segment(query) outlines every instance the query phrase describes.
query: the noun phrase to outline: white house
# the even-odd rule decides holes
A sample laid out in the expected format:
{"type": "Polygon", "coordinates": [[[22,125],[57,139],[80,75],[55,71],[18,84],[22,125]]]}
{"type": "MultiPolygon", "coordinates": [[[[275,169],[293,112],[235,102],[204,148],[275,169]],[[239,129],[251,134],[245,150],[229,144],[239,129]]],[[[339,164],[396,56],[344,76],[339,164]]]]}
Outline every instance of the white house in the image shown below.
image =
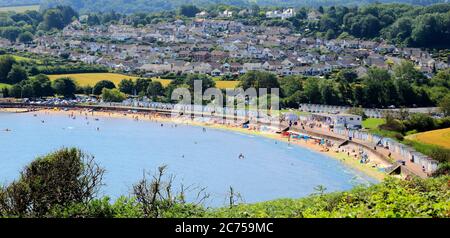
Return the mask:
{"type": "Polygon", "coordinates": [[[315,113],[311,114],[312,120],[316,120],[321,121],[333,127],[342,127],[350,129],[358,129],[362,128],[362,117],[358,115],[349,114],[341,113],[336,114],[324,113],[315,113]]]}

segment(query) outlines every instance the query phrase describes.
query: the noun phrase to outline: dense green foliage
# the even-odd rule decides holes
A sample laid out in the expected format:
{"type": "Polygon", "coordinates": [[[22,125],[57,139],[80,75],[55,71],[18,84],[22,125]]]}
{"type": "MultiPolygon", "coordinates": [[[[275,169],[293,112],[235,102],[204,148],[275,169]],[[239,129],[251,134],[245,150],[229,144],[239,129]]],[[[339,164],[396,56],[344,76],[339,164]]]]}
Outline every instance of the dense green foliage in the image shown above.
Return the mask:
{"type": "Polygon", "coordinates": [[[236,7],[248,7],[253,5],[256,3],[260,6],[281,7],[306,7],[304,6],[313,7],[339,5],[359,5],[377,2],[383,3],[396,2],[423,5],[427,5],[446,1],[444,0],[380,0],[376,1],[372,0],[364,0],[360,1],[352,0],[305,0],[301,1],[295,0],[286,0],[282,1],[272,0],[260,0],[256,2],[252,0],[193,0],[189,1],[177,0],[130,0],[126,1],[118,0],[43,0],[41,6],[45,8],[55,6],[58,4],[62,4],[69,5],[83,12],[105,12],[113,10],[123,13],[148,12],[153,12],[165,10],[174,10],[187,3],[195,5],[199,7],[207,7],[215,4],[224,5],[228,5],[236,7]]]}
{"type": "Polygon", "coordinates": [[[284,199],[254,204],[244,205],[239,205],[230,209],[224,208],[208,213],[207,216],[218,217],[327,217],[379,217],[384,218],[417,217],[450,217],[450,202],[449,177],[441,177],[437,179],[429,179],[425,180],[415,179],[411,181],[403,181],[395,179],[389,179],[379,184],[368,187],[369,188],[359,187],[347,192],[342,192],[327,194],[318,194],[307,198],[295,200],[293,199],[284,199]]]}
{"type": "Polygon", "coordinates": [[[348,105],[368,107],[386,107],[391,105],[398,106],[428,106],[435,105],[446,95],[450,92],[449,81],[450,70],[440,71],[433,79],[428,79],[414,68],[413,64],[405,61],[399,65],[394,67],[394,73],[391,74],[388,70],[377,68],[370,68],[365,76],[358,78],[355,73],[350,70],[343,70],[337,73],[331,75],[327,78],[320,78],[291,76],[280,79],[283,102],[284,106],[293,107],[297,107],[299,103],[310,103],[334,105],[348,105]]]}
{"type": "Polygon", "coordinates": [[[105,88],[102,89],[102,98],[104,102],[121,102],[126,99],[126,95],[122,93],[117,89],[116,88],[110,89],[105,87],[105,88]]]}
{"type": "Polygon", "coordinates": [[[93,94],[98,95],[102,94],[102,90],[105,88],[109,89],[113,89],[115,88],[115,84],[112,82],[108,80],[101,80],[94,85],[93,90],[93,94]]]}
{"type": "Polygon", "coordinates": [[[75,81],[73,79],[66,77],[62,77],[64,78],[59,78],[52,82],[52,86],[54,90],[54,92],[58,95],[63,96],[67,98],[73,98],[77,88],[75,81]]]}
{"type": "Polygon", "coordinates": [[[414,178],[409,181],[405,181],[393,178],[389,178],[378,184],[367,187],[360,186],[348,191],[325,194],[326,188],[319,186],[314,194],[302,199],[283,199],[253,204],[232,204],[228,207],[218,208],[205,208],[199,203],[186,203],[184,193],[172,194],[172,180],[165,173],[165,166],[160,167],[150,181],[145,177],[134,185],[132,194],[128,196],[123,196],[112,203],[108,197],[96,197],[104,170],[94,163],[91,157],[75,149],[63,149],[56,152],[37,159],[25,168],[18,180],[0,188],[0,217],[71,217],[75,218],[90,217],[108,218],[145,217],[242,217],[246,218],[251,217],[388,217],[392,218],[409,217],[423,217],[446,218],[450,217],[450,177],[442,176],[437,178],[423,179],[414,178]]]}
{"type": "Polygon", "coordinates": [[[0,36],[14,42],[19,39],[22,42],[30,42],[34,34],[42,34],[42,32],[46,32],[54,30],[60,30],[72,22],[72,20],[78,17],[78,13],[74,11],[71,7],[65,6],[58,6],[54,8],[49,8],[41,12],[35,11],[27,11],[22,13],[8,12],[0,12],[0,36]]]}
{"type": "Polygon", "coordinates": [[[0,216],[35,217],[39,217],[46,216],[54,206],[66,206],[76,203],[87,203],[95,197],[99,187],[104,171],[98,165],[93,162],[93,158],[76,149],[62,149],[54,153],[38,158],[27,166],[23,170],[19,179],[6,186],[0,188],[0,216]]]}
{"type": "MultiPolygon", "coordinates": [[[[295,16],[285,20],[266,18],[265,11],[275,8],[278,4],[274,2],[270,7],[258,1],[258,6],[250,4],[239,4],[246,1],[222,1],[230,5],[212,5],[205,7],[202,1],[192,2],[193,5],[173,4],[169,1],[159,4],[152,4],[144,5],[145,1],[116,2],[112,0],[94,1],[96,2],[78,0],[64,2],[76,9],[89,12],[87,23],[91,25],[104,24],[110,22],[116,22],[122,19],[127,23],[136,26],[176,20],[177,16],[184,17],[193,17],[202,5],[212,17],[217,17],[222,10],[229,9],[237,12],[245,7],[253,10],[252,14],[240,15],[234,14],[233,18],[246,24],[269,26],[282,26],[307,35],[316,35],[330,39],[339,37],[343,38],[352,37],[367,39],[378,39],[382,38],[396,44],[421,47],[436,48],[449,48],[450,34],[448,30],[450,25],[450,5],[446,3],[424,6],[418,6],[401,4],[382,4],[376,3],[358,7],[353,4],[345,4],[341,1],[312,1],[305,4],[281,5],[290,6],[308,6],[308,8],[297,8],[295,16]],[[308,13],[313,11],[318,12],[318,19],[307,19],[308,13]],[[148,8],[165,11],[145,13],[148,8]],[[310,6],[320,6],[320,2],[325,4],[317,9],[310,6]],[[126,15],[116,12],[133,13],[126,15]],[[99,13],[98,9],[102,9],[103,13],[99,13]],[[336,4],[331,7],[329,3],[336,4]],[[179,9],[178,13],[175,9],[179,9]]],[[[41,15],[43,23],[41,28],[45,30],[52,29],[58,29],[65,24],[68,17],[55,16],[54,11],[59,11],[73,17],[77,16],[66,7],[63,11],[56,8],[41,15]],[[47,24],[52,21],[52,25],[47,24]]],[[[5,29],[4,37],[14,39],[18,37],[21,32],[34,30],[21,27],[14,23],[11,27],[5,29]]],[[[416,2],[420,5],[443,2],[444,1],[394,1],[397,2],[412,3],[416,2]]],[[[358,4],[368,2],[354,1],[358,4]]],[[[49,6],[56,6],[54,3],[49,6]]]]}
{"type": "Polygon", "coordinates": [[[375,4],[359,8],[333,7],[327,8],[318,23],[313,29],[318,29],[319,32],[325,33],[331,30],[335,33],[329,37],[336,37],[345,32],[355,37],[369,39],[380,37],[391,41],[398,44],[435,48],[438,47],[449,47],[450,35],[448,31],[450,24],[450,4],[435,5],[424,7],[415,7],[407,5],[398,5],[394,4],[388,5],[379,5],[375,4]]]}
{"type": "Polygon", "coordinates": [[[51,83],[49,78],[45,75],[38,75],[34,77],[27,80],[21,81],[20,83],[16,84],[7,92],[6,96],[18,98],[38,98],[50,96],[54,96],[54,90],[51,83]]]}

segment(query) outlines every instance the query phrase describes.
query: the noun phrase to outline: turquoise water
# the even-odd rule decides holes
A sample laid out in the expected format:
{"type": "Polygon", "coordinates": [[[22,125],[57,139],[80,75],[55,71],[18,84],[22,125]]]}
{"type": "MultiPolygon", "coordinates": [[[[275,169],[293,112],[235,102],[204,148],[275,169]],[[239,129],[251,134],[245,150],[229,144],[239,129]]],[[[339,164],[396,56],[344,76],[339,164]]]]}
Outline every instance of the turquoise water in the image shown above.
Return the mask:
{"type": "Polygon", "coordinates": [[[24,114],[0,113],[0,183],[6,183],[18,178],[20,170],[36,157],[63,147],[75,146],[90,154],[94,155],[97,162],[107,170],[104,179],[105,185],[100,193],[115,198],[121,195],[128,195],[131,191],[132,185],[142,178],[143,171],[154,172],[158,166],[168,165],[168,172],[176,176],[175,185],[206,187],[210,197],[205,204],[209,206],[221,206],[227,204],[227,193],[231,185],[247,203],[282,198],[297,198],[314,193],[314,186],[321,185],[327,187],[327,192],[350,189],[357,184],[365,184],[377,182],[375,180],[349,168],[338,161],[310,150],[265,138],[233,132],[209,129],[205,133],[201,127],[167,124],[161,127],[161,123],[123,119],[102,118],[98,121],[81,117],[72,119],[65,115],[48,115],[40,114],[36,117],[29,113],[24,114]],[[246,158],[238,159],[241,152],[246,158]],[[9,127],[10,132],[3,131],[9,127]]]}

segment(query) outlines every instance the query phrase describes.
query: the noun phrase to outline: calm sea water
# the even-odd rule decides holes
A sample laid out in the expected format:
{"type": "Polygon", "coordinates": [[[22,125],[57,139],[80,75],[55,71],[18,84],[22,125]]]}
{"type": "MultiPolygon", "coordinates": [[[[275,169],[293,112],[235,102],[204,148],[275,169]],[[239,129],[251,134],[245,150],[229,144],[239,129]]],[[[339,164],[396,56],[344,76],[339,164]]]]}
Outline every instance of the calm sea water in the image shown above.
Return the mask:
{"type": "Polygon", "coordinates": [[[248,203],[281,198],[296,198],[312,194],[315,186],[322,185],[327,188],[327,192],[350,189],[357,184],[375,183],[375,180],[349,168],[338,161],[307,149],[260,137],[226,131],[209,129],[204,132],[202,128],[182,125],[163,124],[145,121],[134,121],[130,119],[118,119],[102,118],[98,121],[78,116],[75,120],[63,115],[47,115],[39,114],[37,118],[30,114],[0,113],[0,183],[4,184],[18,178],[20,170],[37,156],[65,147],[77,147],[95,156],[97,162],[107,170],[104,180],[105,184],[100,195],[107,195],[113,198],[130,193],[133,184],[142,178],[143,171],[155,172],[158,166],[167,165],[169,173],[176,176],[175,185],[206,187],[211,196],[205,204],[211,206],[221,206],[226,204],[230,185],[248,203]],[[246,159],[238,159],[241,152],[246,159]],[[4,128],[10,128],[11,132],[5,132],[4,128]]]}

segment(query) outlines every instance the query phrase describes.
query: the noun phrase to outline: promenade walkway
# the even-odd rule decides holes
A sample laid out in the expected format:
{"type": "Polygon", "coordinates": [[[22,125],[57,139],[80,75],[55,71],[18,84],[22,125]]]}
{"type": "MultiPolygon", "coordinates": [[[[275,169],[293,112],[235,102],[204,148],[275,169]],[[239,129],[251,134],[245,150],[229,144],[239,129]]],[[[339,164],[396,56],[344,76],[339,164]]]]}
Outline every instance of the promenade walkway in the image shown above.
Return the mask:
{"type": "MultiPolygon", "coordinates": [[[[411,173],[419,177],[424,178],[428,177],[428,174],[422,170],[420,166],[408,160],[406,160],[399,154],[391,152],[387,149],[383,147],[374,145],[375,144],[364,141],[358,139],[352,138],[351,142],[362,146],[374,153],[378,155],[383,159],[387,161],[392,164],[397,161],[402,160],[400,161],[405,161],[405,165],[402,167],[411,173]]],[[[296,126],[292,128],[301,132],[322,135],[328,137],[333,137],[343,141],[344,140],[348,140],[349,138],[332,132],[332,131],[327,128],[323,128],[317,127],[312,128],[305,126],[304,129],[300,126],[296,126]]]]}

